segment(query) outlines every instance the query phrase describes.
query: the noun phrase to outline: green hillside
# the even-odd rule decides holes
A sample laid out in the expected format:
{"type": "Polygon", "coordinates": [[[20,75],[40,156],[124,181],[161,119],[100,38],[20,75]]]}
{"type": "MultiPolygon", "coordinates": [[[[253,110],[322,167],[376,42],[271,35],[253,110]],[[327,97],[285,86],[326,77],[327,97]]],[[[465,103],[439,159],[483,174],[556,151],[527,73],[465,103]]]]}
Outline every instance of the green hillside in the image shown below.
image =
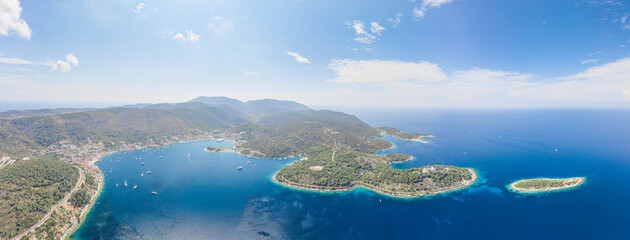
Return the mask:
{"type": "Polygon", "coordinates": [[[54,204],[63,198],[72,188],[78,180],[79,174],[77,167],[71,164],[61,162],[49,156],[35,160],[22,161],[1,169],[0,171],[0,239],[7,239],[28,228],[34,224],[46,214],[54,204]]]}

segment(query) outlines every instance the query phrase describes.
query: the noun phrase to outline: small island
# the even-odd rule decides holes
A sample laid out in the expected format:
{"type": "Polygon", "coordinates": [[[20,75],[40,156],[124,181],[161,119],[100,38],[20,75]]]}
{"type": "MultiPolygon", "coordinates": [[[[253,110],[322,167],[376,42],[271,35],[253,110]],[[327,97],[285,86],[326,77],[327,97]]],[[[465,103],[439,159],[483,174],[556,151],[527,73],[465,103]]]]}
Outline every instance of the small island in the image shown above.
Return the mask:
{"type": "Polygon", "coordinates": [[[214,153],[217,152],[232,152],[235,150],[231,148],[216,147],[210,146],[208,147],[207,147],[204,149],[208,152],[214,153]]]}
{"type": "Polygon", "coordinates": [[[514,182],[509,185],[508,188],[513,191],[520,193],[539,193],[555,191],[563,190],[577,187],[581,185],[586,181],[586,177],[574,177],[572,178],[541,178],[525,179],[514,182]]]}
{"type": "Polygon", "coordinates": [[[426,141],[421,139],[423,138],[434,137],[434,136],[426,134],[418,133],[406,133],[394,128],[388,127],[379,127],[381,128],[376,128],[381,132],[400,140],[411,141],[415,141],[425,143],[429,143],[426,141]]]}

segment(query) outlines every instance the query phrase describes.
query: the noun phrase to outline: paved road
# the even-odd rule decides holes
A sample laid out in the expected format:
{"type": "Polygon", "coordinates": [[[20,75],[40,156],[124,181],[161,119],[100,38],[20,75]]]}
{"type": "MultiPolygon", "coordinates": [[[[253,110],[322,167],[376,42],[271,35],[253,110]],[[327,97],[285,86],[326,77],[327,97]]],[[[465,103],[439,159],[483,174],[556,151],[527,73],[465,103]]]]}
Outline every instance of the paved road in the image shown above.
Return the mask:
{"type": "Polygon", "coordinates": [[[81,167],[77,167],[79,171],[80,175],[79,181],[77,182],[71,192],[70,192],[61,200],[55,205],[54,205],[48,213],[39,221],[34,225],[25,231],[18,235],[12,238],[12,240],[16,240],[21,238],[31,231],[39,227],[40,226],[48,220],[54,211],[63,204],[67,202],[67,201],[72,195],[75,192],[80,188],[81,184],[84,180],[84,176],[83,171],[79,168],[81,167]]]}

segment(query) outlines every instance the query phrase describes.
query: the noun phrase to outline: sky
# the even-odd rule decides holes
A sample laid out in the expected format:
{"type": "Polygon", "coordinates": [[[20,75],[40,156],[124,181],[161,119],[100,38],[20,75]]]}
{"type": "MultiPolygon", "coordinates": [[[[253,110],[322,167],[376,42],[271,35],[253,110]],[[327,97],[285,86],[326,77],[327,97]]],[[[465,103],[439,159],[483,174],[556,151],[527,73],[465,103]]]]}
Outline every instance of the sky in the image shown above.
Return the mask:
{"type": "Polygon", "coordinates": [[[352,0],[338,1],[316,0],[223,1],[97,0],[0,0],[0,105],[18,102],[71,103],[81,105],[174,102],[186,101],[198,96],[226,96],[244,100],[267,98],[292,100],[313,106],[386,107],[509,107],[630,107],[630,1],[611,0],[559,1],[537,0],[388,0],[378,1],[352,0]]]}

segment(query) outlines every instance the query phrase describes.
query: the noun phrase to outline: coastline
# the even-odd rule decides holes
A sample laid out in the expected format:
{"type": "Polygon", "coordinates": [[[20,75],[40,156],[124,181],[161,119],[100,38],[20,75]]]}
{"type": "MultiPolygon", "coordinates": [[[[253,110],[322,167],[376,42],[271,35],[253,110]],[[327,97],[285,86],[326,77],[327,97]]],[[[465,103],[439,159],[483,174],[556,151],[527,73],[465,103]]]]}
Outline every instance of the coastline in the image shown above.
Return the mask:
{"type": "Polygon", "coordinates": [[[520,179],[509,184],[506,187],[508,190],[515,193],[527,195],[542,194],[550,192],[558,192],[571,190],[581,186],[585,184],[588,178],[584,177],[558,178],[545,178],[541,177],[539,178],[520,179]],[[575,185],[571,186],[557,187],[552,187],[541,189],[527,189],[515,187],[515,183],[516,184],[523,181],[531,180],[535,179],[546,180],[565,180],[578,179],[580,182],[575,185]]]}
{"type": "MultiPolygon", "coordinates": [[[[97,161],[94,160],[90,162],[90,163],[99,169],[99,174],[101,175],[102,179],[99,184],[98,187],[97,191],[92,197],[90,200],[89,204],[82,210],[80,215],[75,224],[61,237],[61,240],[67,239],[70,237],[77,231],[87,218],[87,217],[96,203],[102,192],[104,188],[105,182],[104,174],[102,172],[95,164],[97,161]]],[[[109,155],[108,153],[107,155],[101,156],[103,157],[109,155]]],[[[101,157],[97,158],[100,159],[101,157]]]]}
{"type": "MultiPolygon", "coordinates": [[[[90,161],[90,164],[97,168],[101,177],[102,181],[100,183],[97,191],[92,197],[89,204],[82,211],[81,215],[78,219],[79,221],[70,228],[67,233],[63,235],[61,239],[67,239],[73,235],[84,223],[97,201],[101,194],[104,189],[105,183],[106,180],[102,170],[95,163],[101,161],[105,157],[117,153],[128,151],[140,150],[150,148],[168,147],[177,144],[195,142],[201,141],[216,140],[216,138],[208,138],[206,139],[198,139],[187,141],[181,141],[161,146],[148,146],[134,149],[120,150],[114,150],[110,152],[103,153],[102,155],[96,157],[90,161]]],[[[229,150],[225,152],[230,152],[229,150]]]]}
{"type": "Polygon", "coordinates": [[[398,147],[394,144],[395,143],[389,142],[393,145],[385,149],[376,151],[376,154],[386,154],[386,152],[397,148],[398,147]]]}
{"type": "MultiPolygon", "coordinates": [[[[280,182],[276,179],[277,171],[272,175],[271,180],[274,183],[287,188],[295,190],[325,194],[327,193],[334,194],[339,194],[350,193],[355,190],[362,189],[373,192],[386,197],[397,199],[415,199],[428,198],[449,193],[463,190],[474,185],[480,177],[473,168],[465,168],[472,173],[472,179],[464,182],[462,185],[443,189],[428,194],[418,195],[407,193],[392,193],[379,190],[375,187],[359,181],[353,183],[354,185],[346,188],[324,189],[317,187],[302,186],[280,182]]],[[[103,192],[106,180],[103,171],[95,164],[105,157],[115,153],[159,147],[168,147],[176,144],[212,140],[217,138],[208,138],[204,139],[198,139],[187,141],[181,141],[161,146],[149,146],[133,149],[129,149],[117,150],[105,153],[91,160],[90,164],[94,166],[98,169],[102,180],[99,185],[97,193],[93,195],[88,206],[84,208],[78,222],[69,229],[62,239],[67,239],[77,232],[84,223],[96,203],[103,192]]],[[[227,149],[216,152],[207,151],[204,147],[204,151],[211,153],[225,153],[230,152],[251,158],[260,159],[269,159],[276,160],[298,158],[296,161],[304,160],[307,158],[301,156],[278,158],[271,158],[257,157],[243,154],[235,149],[227,149]]],[[[391,147],[382,151],[382,152],[397,148],[393,142],[391,147]]],[[[404,140],[407,141],[415,141],[413,140],[404,140]]],[[[416,159],[412,156],[413,159],[407,161],[416,159]]]]}
{"type": "Polygon", "coordinates": [[[417,199],[434,197],[436,196],[458,191],[463,190],[474,185],[480,177],[473,168],[464,168],[471,172],[472,176],[471,180],[465,182],[463,186],[460,186],[443,189],[429,194],[421,195],[415,195],[407,193],[398,193],[400,194],[386,192],[379,190],[368,184],[359,181],[353,182],[353,186],[345,188],[325,189],[325,188],[314,186],[306,186],[281,182],[276,179],[279,170],[274,173],[271,178],[272,182],[280,186],[294,190],[324,194],[338,194],[349,193],[358,189],[364,189],[390,198],[399,199],[417,199]]]}
{"type": "Polygon", "coordinates": [[[424,138],[432,138],[436,136],[430,135],[426,135],[420,136],[416,138],[412,139],[406,139],[391,135],[390,135],[385,132],[381,132],[381,135],[389,136],[394,138],[398,140],[405,141],[409,141],[418,142],[426,144],[431,143],[428,141],[422,139],[424,138]]]}

